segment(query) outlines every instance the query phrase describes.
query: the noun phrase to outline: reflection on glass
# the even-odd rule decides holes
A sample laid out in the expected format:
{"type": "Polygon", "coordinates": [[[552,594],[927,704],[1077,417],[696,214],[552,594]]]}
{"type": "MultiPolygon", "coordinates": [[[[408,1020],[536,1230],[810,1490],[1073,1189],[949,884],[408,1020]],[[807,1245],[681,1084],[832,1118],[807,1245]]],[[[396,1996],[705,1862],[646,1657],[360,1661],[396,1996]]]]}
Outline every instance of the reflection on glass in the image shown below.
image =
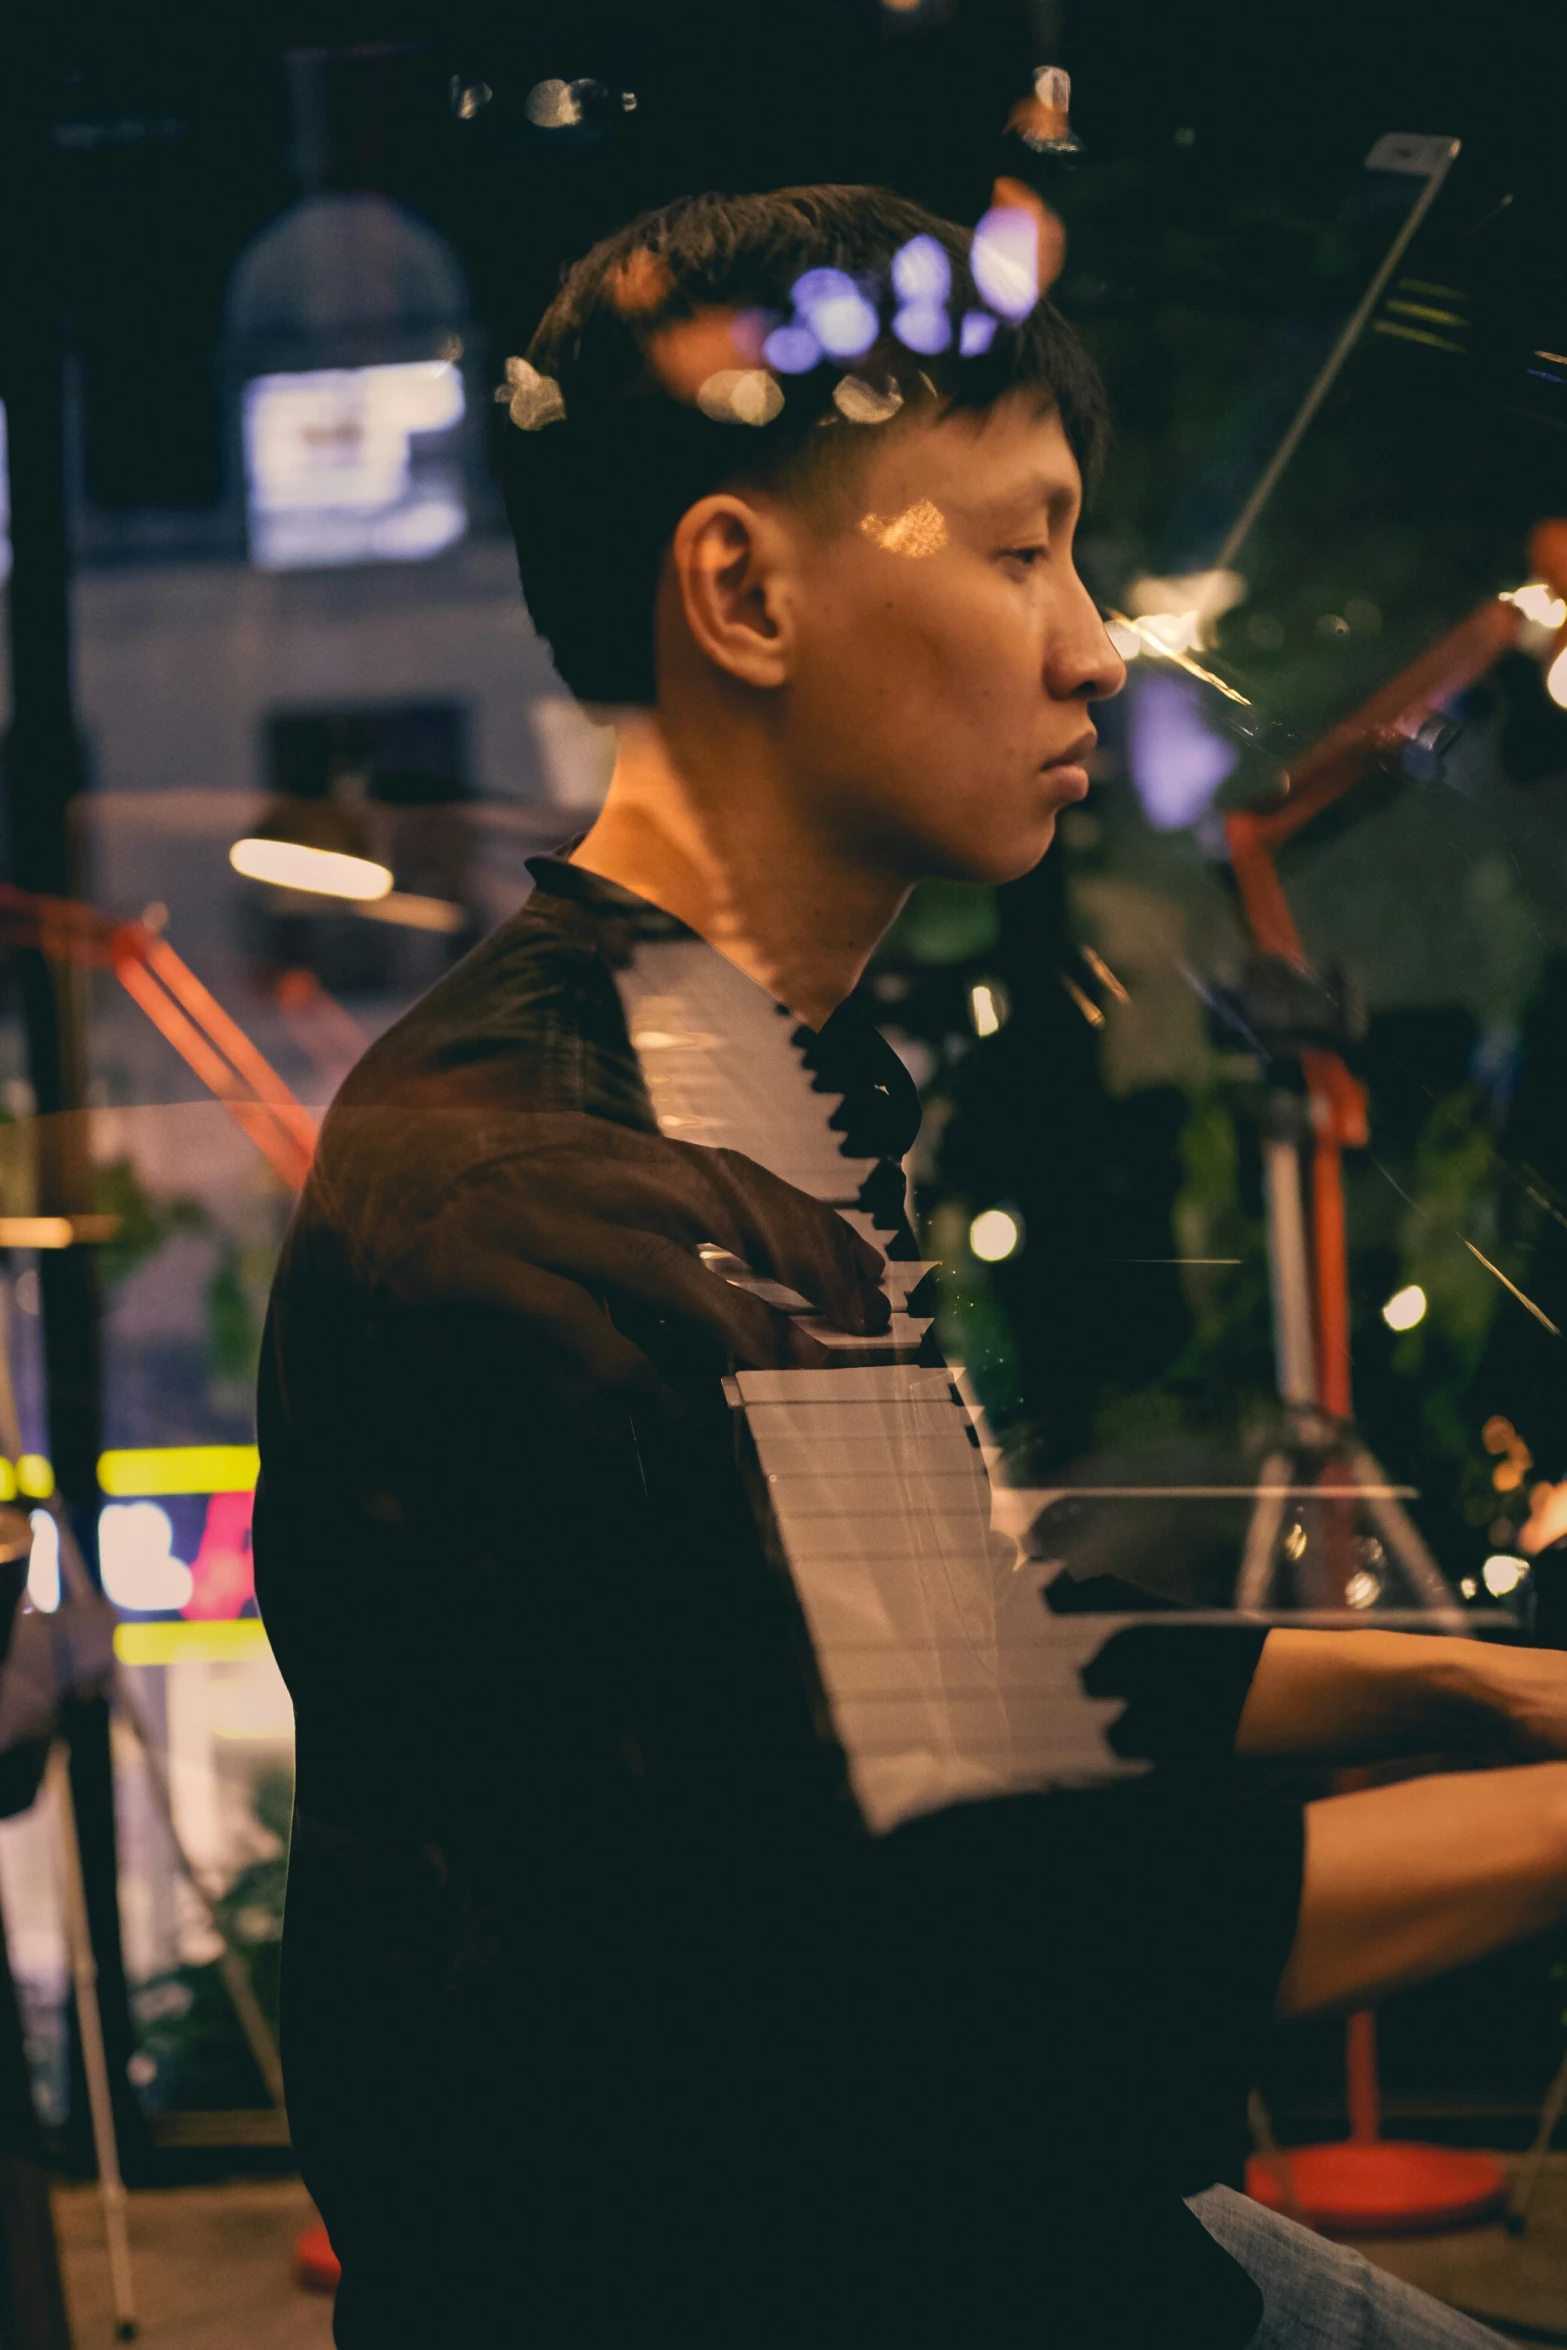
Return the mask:
{"type": "Polygon", "coordinates": [[[257,377],[244,387],[243,426],[252,560],[263,569],[289,569],[372,561],[419,561],[454,543],[467,529],[466,504],[455,459],[455,435],[464,413],[463,379],[451,360],[430,360],[257,377]]]}

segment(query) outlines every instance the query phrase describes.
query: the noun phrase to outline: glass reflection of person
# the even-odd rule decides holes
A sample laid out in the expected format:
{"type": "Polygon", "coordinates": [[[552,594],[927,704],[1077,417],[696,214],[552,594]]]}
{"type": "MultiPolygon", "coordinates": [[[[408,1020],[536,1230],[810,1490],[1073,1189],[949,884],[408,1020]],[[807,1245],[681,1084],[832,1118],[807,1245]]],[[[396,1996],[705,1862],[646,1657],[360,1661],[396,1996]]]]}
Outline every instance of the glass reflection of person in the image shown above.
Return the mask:
{"type": "Polygon", "coordinates": [[[1348,2005],[1539,1928],[1567,1907],[1567,1761],[1426,1779],[1300,1806],[1251,1783],[1233,1756],[1368,1756],[1477,1738],[1522,1758],[1567,1755],[1567,1664],[1396,1634],[1260,1633],[1162,1697],[1177,1762],[1132,1785],[970,1804],[867,1843],[811,1720],[794,1649],[735,1477],[717,1371],[802,1357],[766,1307],[705,1271],[695,1246],[716,1238],[863,1331],[882,1313],[871,1256],[836,1217],[747,1162],[658,1135],[612,982],[638,924],[679,922],[810,1025],[892,1161],[917,1120],[890,1054],[847,998],[912,884],[930,875],[998,883],[1029,870],[1088,781],[1092,707],[1123,675],[1072,561],[1073,526],[1103,428],[1098,384],[1075,338],[1047,307],[962,336],[981,304],[962,235],[891,196],[851,188],[676,205],[599,246],[567,279],[514,383],[510,499],[529,607],[573,690],[619,709],[619,754],[603,814],[565,857],[538,861],[536,896],[373,1048],[338,1096],[277,1280],[262,1377],[257,1589],[298,1714],[298,1811],[285,1954],[285,2052],[295,2144],[345,2265],[336,2323],[342,2344],[1230,2344],[1362,2338],[1333,2315],[1353,2303],[1390,2344],[1490,2338],[1217,2187],[1267,2019],[1348,2005]],[[766,342],[809,270],[840,269],[861,300],[916,237],[940,248],[952,332],[915,356],[886,331],[849,366],[766,342]]]}

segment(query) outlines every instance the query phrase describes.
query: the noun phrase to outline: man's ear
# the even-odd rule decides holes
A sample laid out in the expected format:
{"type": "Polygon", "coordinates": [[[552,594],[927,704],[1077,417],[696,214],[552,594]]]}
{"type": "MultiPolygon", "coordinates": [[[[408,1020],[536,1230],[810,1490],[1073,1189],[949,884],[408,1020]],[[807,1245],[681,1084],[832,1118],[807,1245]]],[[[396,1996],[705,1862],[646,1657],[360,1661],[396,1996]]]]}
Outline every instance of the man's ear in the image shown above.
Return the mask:
{"type": "Polygon", "coordinates": [[[672,542],[671,561],[687,629],[696,647],[711,663],[748,685],[768,690],[787,682],[793,655],[791,576],[787,535],[774,516],[734,494],[718,493],[701,499],[682,516],[672,542]]]}

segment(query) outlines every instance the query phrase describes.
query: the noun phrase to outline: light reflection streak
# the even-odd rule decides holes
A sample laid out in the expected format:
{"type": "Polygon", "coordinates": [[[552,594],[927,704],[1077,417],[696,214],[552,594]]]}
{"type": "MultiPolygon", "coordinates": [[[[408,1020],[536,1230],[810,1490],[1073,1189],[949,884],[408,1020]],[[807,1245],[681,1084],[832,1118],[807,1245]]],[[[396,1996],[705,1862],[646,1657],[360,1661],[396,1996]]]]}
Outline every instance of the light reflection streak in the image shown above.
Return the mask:
{"type": "Polygon", "coordinates": [[[1150,624],[1132,619],[1115,608],[1105,606],[1105,617],[1118,628],[1132,633],[1157,656],[1171,662],[1201,682],[1210,686],[1231,702],[1246,708],[1252,707],[1249,698],[1193,660],[1190,655],[1165,641],[1150,624]]]}
{"type": "Polygon", "coordinates": [[[1129,1004],[1131,999],[1129,991],[1100,955],[1090,946],[1085,945],[1080,949],[1083,959],[1101,982],[1120,1003],[1129,1004]]]}
{"type": "Polygon", "coordinates": [[[1496,1278],[1509,1293],[1551,1334],[1560,1338],[1563,1334],[1556,1324],[1515,1284],[1471,1242],[1460,1235],[1464,1245],[1483,1267],[1496,1278]]]}

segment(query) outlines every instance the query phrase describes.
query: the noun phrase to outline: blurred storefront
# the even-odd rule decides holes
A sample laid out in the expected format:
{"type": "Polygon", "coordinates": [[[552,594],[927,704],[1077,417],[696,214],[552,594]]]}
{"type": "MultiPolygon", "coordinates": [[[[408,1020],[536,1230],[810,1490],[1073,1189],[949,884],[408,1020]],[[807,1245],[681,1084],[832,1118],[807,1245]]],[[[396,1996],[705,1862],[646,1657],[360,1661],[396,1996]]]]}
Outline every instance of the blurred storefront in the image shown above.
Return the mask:
{"type": "MultiPolygon", "coordinates": [[[[171,947],[310,1116],[317,1116],[364,1045],[527,893],[524,858],[583,826],[606,780],[610,740],[566,695],[528,624],[480,437],[490,361],[474,335],[458,263],[441,238],[389,198],[309,193],[254,239],[233,268],[220,363],[226,472],[218,502],[177,518],[92,505],[78,443],[67,451],[73,494],[75,685],[90,788],[71,809],[81,895],[171,947]],[[229,856],[278,806],[339,809],[394,878],[383,899],[358,902],[247,879],[229,856]]],[[[256,1613],[249,1552],[255,1362],[268,1283],[294,1194],[113,970],[85,966],[75,975],[87,1016],[86,1098],[95,1199],[113,1234],[97,1252],[102,1306],[101,1578],[120,1616],[117,1656],[168,1788],[178,1841],[272,2011],[291,1791],[291,1709],[256,1613]]],[[[121,1722],[114,1731],[122,1933],[136,2043],[130,2079],[148,2112],[254,2109],[238,2134],[283,2140],[214,1966],[225,1944],[182,1871],[138,1742],[121,1722]]],[[[0,1826],[0,1887],[43,2119],[59,2124],[68,2107],[67,1958],[59,1902],[52,1794],[0,1826]]],[[[41,1505],[52,1491],[36,1251],[8,1248],[0,1283],[22,1439],[22,1498],[41,1505]]],[[[15,999],[0,1019],[0,1082],[15,1164],[6,1206],[26,1210],[33,1099],[15,999]]],[[[42,1508],[31,1605],[59,1601],[53,1525],[42,1508]]]]}

